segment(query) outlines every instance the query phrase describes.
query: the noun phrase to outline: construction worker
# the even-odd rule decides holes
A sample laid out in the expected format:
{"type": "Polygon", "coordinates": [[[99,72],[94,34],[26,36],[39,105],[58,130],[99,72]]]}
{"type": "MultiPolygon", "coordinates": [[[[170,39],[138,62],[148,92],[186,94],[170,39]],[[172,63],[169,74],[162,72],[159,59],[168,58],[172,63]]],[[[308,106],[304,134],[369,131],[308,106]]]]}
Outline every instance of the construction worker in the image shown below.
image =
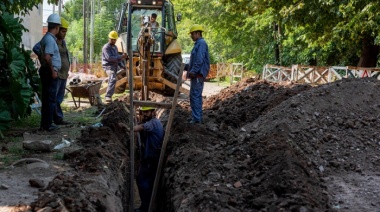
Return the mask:
{"type": "Polygon", "coordinates": [[[68,21],[63,18],[61,18],[61,24],[59,32],[56,35],[57,40],[56,40],[61,58],[61,62],[62,66],[59,72],[58,71],[57,92],[57,100],[56,109],[53,118],[54,123],[58,125],[66,125],[70,123],[66,121],[63,118],[63,112],[61,106],[61,104],[63,101],[66,87],[67,79],[69,75],[70,63],[69,59],[69,55],[65,40],[64,40],[67,32],[68,30],[69,25],[68,21]]]}
{"type": "Polygon", "coordinates": [[[154,183],[156,173],[160,155],[162,145],[164,136],[164,132],[162,123],[156,118],[155,109],[154,107],[141,107],[141,111],[143,118],[141,124],[134,126],[134,132],[141,132],[141,141],[144,147],[142,153],[142,157],[140,161],[140,167],[137,178],[137,184],[141,202],[141,206],[134,212],[141,212],[148,211],[154,183]]]}
{"type": "Polygon", "coordinates": [[[106,92],[105,98],[105,102],[111,102],[113,94],[114,94],[116,82],[116,75],[118,70],[118,66],[122,67],[121,68],[125,69],[125,64],[124,66],[123,60],[128,58],[127,54],[125,52],[121,55],[118,54],[118,50],[115,44],[117,39],[118,39],[118,34],[116,31],[112,31],[108,34],[109,42],[103,46],[102,51],[102,65],[108,76],[108,86],[106,92]]]}
{"type": "Polygon", "coordinates": [[[204,28],[200,25],[196,24],[190,28],[190,33],[192,39],[195,43],[190,56],[190,61],[186,71],[187,71],[187,77],[190,78],[190,104],[192,112],[192,117],[190,121],[191,124],[202,123],[202,94],[204,86],[204,82],[209,72],[210,66],[210,59],[209,55],[208,46],[202,36],[202,32],[204,32],[204,28]]]}
{"type": "Polygon", "coordinates": [[[157,17],[157,14],[156,13],[152,13],[151,15],[150,24],[152,28],[158,28],[159,27],[159,23],[156,21],[157,17]]]}
{"type": "Polygon", "coordinates": [[[42,95],[41,120],[40,129],[43,130],[51,131],[55,130],[59,128],[58,126],[53,124],[53,116],[55,112],[57,101],[57,93],[58,73],[60,70],[62,65],[58,46],[56,42],[56,38],[55,35],[57,35],[60,29],[61,24],[61,20],[59,14],[51,14],[47,20],[48,26],[48,30],[47,32],[40,41],[41,45],[40,53],[38,54],[41,65],[39,72],[42,88],[42,95]]]}

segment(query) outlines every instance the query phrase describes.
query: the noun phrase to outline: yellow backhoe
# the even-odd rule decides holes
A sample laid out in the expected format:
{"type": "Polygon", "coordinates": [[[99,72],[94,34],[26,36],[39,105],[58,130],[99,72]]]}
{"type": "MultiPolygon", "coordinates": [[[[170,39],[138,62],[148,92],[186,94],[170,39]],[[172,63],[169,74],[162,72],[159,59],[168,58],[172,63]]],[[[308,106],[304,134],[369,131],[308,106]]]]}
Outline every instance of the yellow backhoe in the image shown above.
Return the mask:
{"type": "MultiPolygon", "coordinates": [[[[181,47],[177,39],[176,21],[180,21],[181,15],[179,14],[175,18],[173,4],[168,0],[130,0],[123,4],[117,29],[119,34],[119,38],[116,43],[119,52],[128,53],[130,58],[127,64],[127,70],[132,70],[133,74],[133,85],[128,85],[127,76],[118,80],[116,87],[123,84],[128,88],[132,86],[134,90],[141,90],[142,100],[148,99],[148,91],[154,91],[172,96],[177,85],[177,79],[182,62],[181,47]],[[154,26],[151,22],[152,14],[157,14],[156,20],[159,26],[154,26]],[[130,69],[129,65],[133,66],[130,69]]],[[[179,91],[188,95],[190,91],[181,86],[179,91]]]]}

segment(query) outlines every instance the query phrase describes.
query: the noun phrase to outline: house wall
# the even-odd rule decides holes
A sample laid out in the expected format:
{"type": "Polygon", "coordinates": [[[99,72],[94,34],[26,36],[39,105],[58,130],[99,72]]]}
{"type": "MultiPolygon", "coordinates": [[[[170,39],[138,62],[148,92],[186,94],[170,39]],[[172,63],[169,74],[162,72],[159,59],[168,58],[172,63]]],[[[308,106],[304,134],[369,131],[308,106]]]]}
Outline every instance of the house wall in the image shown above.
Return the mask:
{"type": "Polygon", "coordinates": [[[30,14],[25,16],[20,16],[23,20],[22,22],[23,26],[29,30],[29,32],[23,32],[22,39],[22,44],[24,45],[25,49],[27,49],[31,50],[36,43],[41,40],[41,39],[43,35],[43,5],[39,4],[38,8],[34,7],[32,11],[30,11],[30,14]]]}

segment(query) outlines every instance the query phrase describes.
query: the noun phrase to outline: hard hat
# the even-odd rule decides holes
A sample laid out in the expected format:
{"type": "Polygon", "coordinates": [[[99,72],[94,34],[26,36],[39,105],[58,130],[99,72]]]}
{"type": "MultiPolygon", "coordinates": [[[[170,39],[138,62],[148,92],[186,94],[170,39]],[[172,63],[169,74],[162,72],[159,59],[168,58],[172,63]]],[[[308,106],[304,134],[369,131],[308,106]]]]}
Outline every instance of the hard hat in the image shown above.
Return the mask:
{"type": "Polygon", "coordinates": [[[143,107],[142,106],[140,110],[142,111],[155,110],[155,108],[154,107],[144,106],[143,107]]]}
{"type": "Polygon", "coordinates": [[[118,37],[118,33],[115,31],[111,31],[108,36],[110,39],[117,39],[118,37]]]}
{"type": "Polygon", "coordinates": [[[202,26],[198,24],[194,24],[190,29],[189,35],[191,32],[199,31],[204,32],[205,31],[203,27],[202,26]]]}
{"type": "Polygon", "coordinates": [[[61,18],[61,26],[59,27],[68,29],[69,25],[69,22],[65,19],[62,17],[61,18]]]}
{"type": "Polygon", "coordinates": [[[57,14],[52,14],[48,16],[47,21],[48,23],[61,24],[61,20],[59,15],[57,14]]]}

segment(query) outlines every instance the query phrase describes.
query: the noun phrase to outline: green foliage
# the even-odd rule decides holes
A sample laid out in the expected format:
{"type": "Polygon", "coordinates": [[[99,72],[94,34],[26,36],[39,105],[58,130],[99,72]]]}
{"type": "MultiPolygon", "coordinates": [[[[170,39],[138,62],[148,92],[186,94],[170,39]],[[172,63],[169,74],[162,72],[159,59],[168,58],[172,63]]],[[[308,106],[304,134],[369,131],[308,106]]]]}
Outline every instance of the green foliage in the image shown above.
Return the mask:
{"type": "Polygon", "coordinates": [[[334,65],[357,65],[363,47],[363,40],[372,45],[380,45],[380,17],[378,13],[380,6],[376,0],[348,0],[339,2],[330,0],[311,1],[263,0],[241,0],[237,1],[225,0],[201,0],[197,1],[185,0],[173,0],[177,12],[181,12],[184,18],[179,25],[179,38],[185,52],[189,52],[192,47],[192,42],[187,33],[190,26],[195,23],[204,25],[208,32],[204,36],[210,47],[210,53],[217,62],[243,62],[247,69],[260,71],[266,63],[275,63],[275,46],[278,45],[280,50],[280,59],[281,65],[301,64],[334,65]],[[274,31],[274,23],[279,25],[278,31],[274,31]]]}
{"type": "Polygon", "coordinates": [[[0,8],[2,12],[0,14],[0,97],[0,138],[3,138],[2,131],[9,129],[10,123],[14,120],[18,120],[25,117],[30,114],[31,110],[29,106],[32,101],[33,93],[38,90],[38,80],[37,71],[30,57],[30,51],[26,51],[23,47],[20,47],[22,33],[27,30],[21,24],[21,18],[16,17],[12,14],[18,14],[25,15],[30,10],[41,2],[38,0],[27,1],[15,0],[7,0],[0,3],[0,8]]]}
{"type": "MultiPolygon", "coordinates": [[[[116,10],[121,11],[121,4],[125,1],[115,0],[110,0],[106,1],[102,0],[95,0],[94,35],[93,33],[94,55],[94,60],[96,57],[100,58],[103,45],[108,42],[108,33],[113,30],[114,30],[117,22],[115,18],[116,10]]],[[[68,20],[70,24],[66,38],[68,48],[72,55],[77,57],[77,58],[81,64],[83,61],[83,47],[84,43],[83,34],[84,29],[83,8],[83,0],[72,0],[65,4],[66,12],[61,15],[68,20]]],[[[87,17],[87,24],[88,29],[87,34],[87,47],[88,55],[89,57],[90,45],[90,17],[87,17]]],[[[86,5],[88,6],[87,12],[90,13],[90,5],[86,5]]]]}
{"type": "MultiPolygon", "coordinates": [[[[242,62],[248,70],[254,70],[259,73],[266,63],[275,64],[275,50],[278,45],[280,53],[280,64],[286,66],[293,64],[338,65],[357,65],[362,52],[363,41],[367,40],[369,44],[380,44],[380,16],[376,15],[380,8],[380,4],[373,0],[347,0],[340,2],[329,0],[312,1],[262,0],[241,0],[237,1],[225,0],[172,0],[176,13],[182,13],[182,21],[177,23],[178,37],[182,47],[183,53],[189,53],[193,47],[193,42],[188,33],[190,27],[194,24],[202,24],[206,30],[203,36],[209,45],[212,63],[223,62],[242,62]],[[274,24],[278,24],[278,31],[274,30],[274,24]]],[[[125,1],[115,0],[104,1],[95,0],[96,8],[95,12],[94,55],[100,56],[101,48],[107,41],[107,33],[115,28],[115,9],[121,10],[120,4],[125,1]]],[[[83,45],[83,0],[71,0],[66,4],[67,12],[66,16],[73,26],[68,33],[67,38],[69,49],[76,55],[81,57],[83,45]]]]}

